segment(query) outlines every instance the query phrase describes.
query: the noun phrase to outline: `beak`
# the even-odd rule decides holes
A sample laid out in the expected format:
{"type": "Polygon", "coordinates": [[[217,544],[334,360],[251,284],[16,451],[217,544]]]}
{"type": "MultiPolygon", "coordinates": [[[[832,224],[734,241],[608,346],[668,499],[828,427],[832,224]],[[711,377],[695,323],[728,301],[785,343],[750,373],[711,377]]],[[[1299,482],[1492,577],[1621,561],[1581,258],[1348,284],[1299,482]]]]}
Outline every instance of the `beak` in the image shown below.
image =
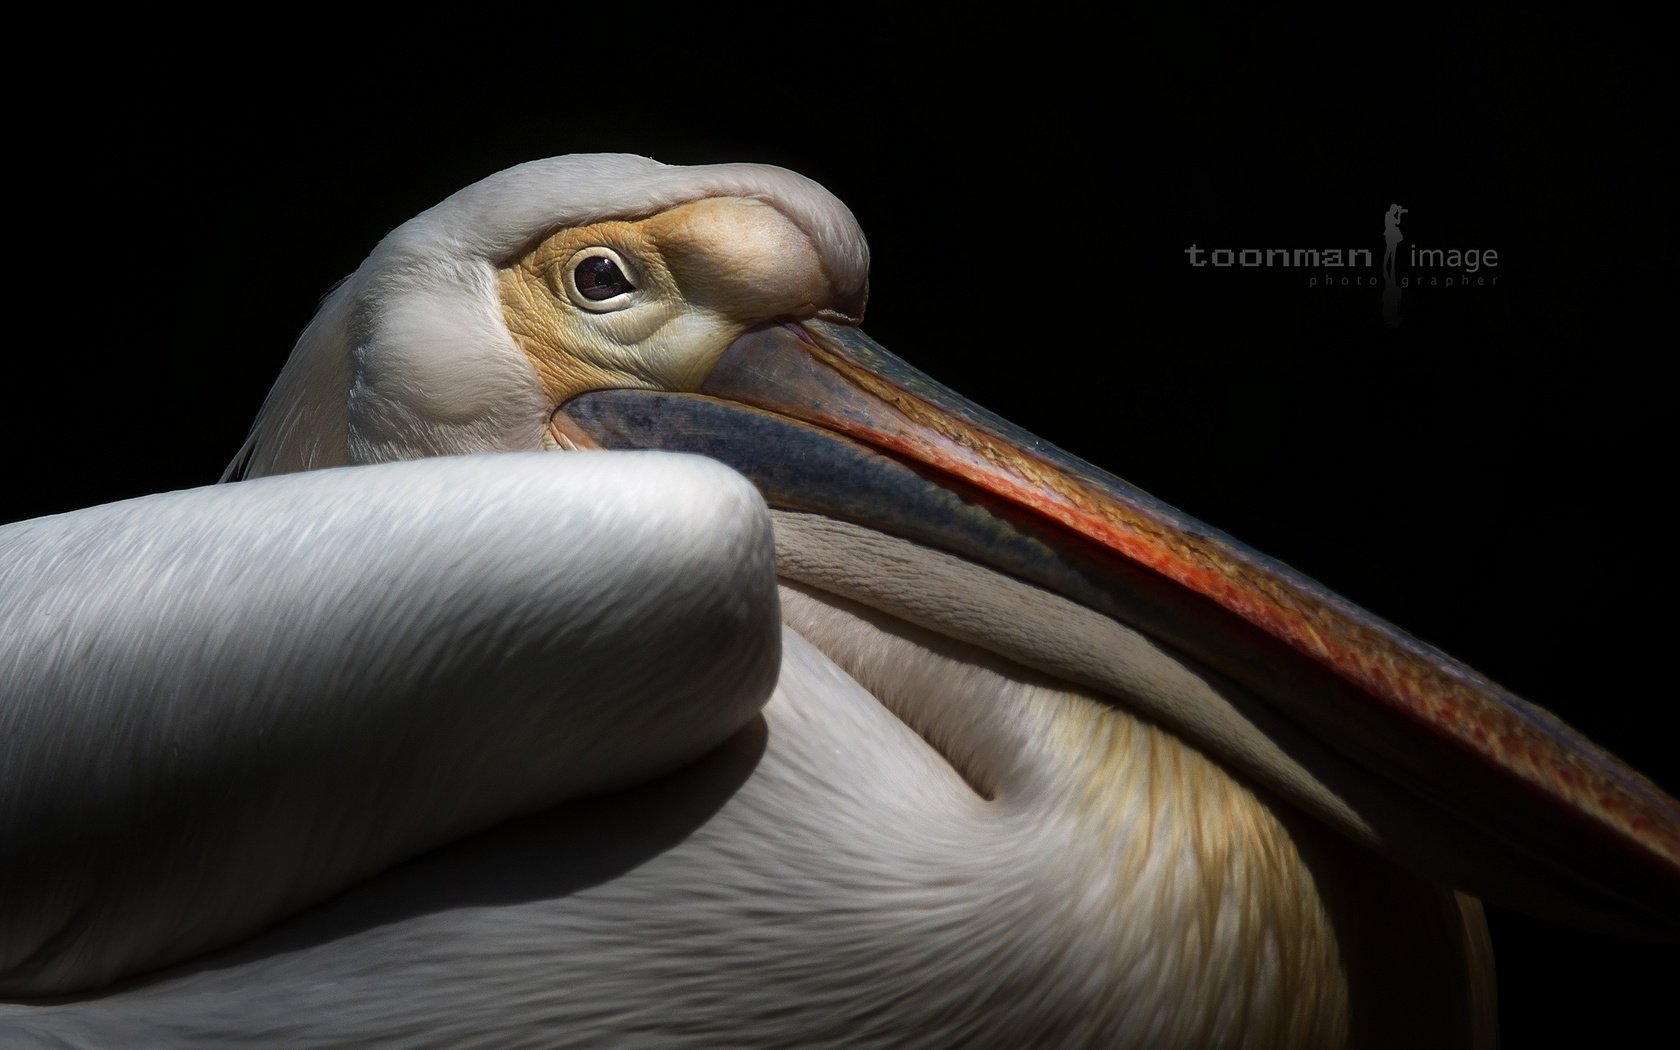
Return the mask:
{"type": "Polygon", "coordinates": [[[1477,857],[1418,856],[1438,847],[1385,838],[1379,818],[1374,845],[1491,899],[1583,925],[1642,937],[1680,937],[1680,803],[1551,716],[1466,667],[1283,565],[973,405],[911,368],[852,326],[808,321],[760,326],[734,341],[693,395],[615,389],[581,395],[561,407],[553,423],[564,444],[691,451],[719,458],[755,480],[771,506],[841,518],[961,555],[1051,590],[1146,633],[1186,657],[1235,681],[1273,708],[1290,734],[1310,736],[1385,788],[1345,797],[1406,797],[1459,829],[1453,838],[1477,857]]]}

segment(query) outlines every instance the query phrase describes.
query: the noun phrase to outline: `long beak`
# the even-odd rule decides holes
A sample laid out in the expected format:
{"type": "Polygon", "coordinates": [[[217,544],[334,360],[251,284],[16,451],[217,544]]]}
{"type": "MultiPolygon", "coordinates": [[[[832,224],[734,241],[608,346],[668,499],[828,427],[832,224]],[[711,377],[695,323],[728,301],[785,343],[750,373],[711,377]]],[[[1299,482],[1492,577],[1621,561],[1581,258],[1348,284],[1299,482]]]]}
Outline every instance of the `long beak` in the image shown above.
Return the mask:
{"type": "MultiPolygon", "coordinates": [[[[1516,890],[1514,903],[1583,924],[1646,936],[1680,937],[1680,805],[1634,771],[1535,706],[1300,574],[965,401],[888,353],[854,327],[812,321],[762,326],[736,340],[693,395],[606,390],[576,397],[555,414],[557,431],[590,445],[695,451],[722,459],[756,480],[772,506],[826,513],[957,553],[1050,589],[1138,629],[1251,689],[1294,724],[1368,771],[1501,845],[1496,852],[1545,872],[1546,887],[1516,890]]],[[[1428,866],[1475,882],[1479,865],[1432,857],[1428,866]]]]}

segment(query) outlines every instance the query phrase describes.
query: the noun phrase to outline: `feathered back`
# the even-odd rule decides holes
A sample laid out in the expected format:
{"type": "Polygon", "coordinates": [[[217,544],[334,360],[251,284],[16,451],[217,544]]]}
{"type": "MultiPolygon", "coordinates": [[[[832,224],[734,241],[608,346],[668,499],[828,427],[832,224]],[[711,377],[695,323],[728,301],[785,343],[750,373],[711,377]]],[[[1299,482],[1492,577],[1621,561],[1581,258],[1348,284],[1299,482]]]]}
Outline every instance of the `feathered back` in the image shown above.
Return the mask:
{"type": "Polygon", "coordinates": [[[785,169],[755,164],[668,166],[641,156],[570,155],[521,164],[475,183],[392,231],[327,299],[298,342],[224,480],[342,465],[442,455],[540,448],[549,412],[536,374],[506,330],[496,292],[496,270],[556,229],[613,219],[640,219],[677,205],[712,197],[745,197],[771,204],[812,237],[827,276],[838,291],[861,291],[868,273],[867,245],[852,213],[821,185],[785,169]]]}

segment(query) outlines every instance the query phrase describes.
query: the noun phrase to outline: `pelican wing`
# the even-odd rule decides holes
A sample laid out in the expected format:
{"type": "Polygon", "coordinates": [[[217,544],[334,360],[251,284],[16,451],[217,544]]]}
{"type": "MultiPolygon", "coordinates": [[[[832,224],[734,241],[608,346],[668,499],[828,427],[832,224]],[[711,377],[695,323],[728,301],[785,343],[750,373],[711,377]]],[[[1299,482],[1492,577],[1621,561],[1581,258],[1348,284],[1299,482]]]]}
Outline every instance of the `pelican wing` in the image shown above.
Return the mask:
{"type": "Polygon", "coordinates": [[[604,453],[578,456],[513,455],[349,468],[160,495],[0,528],[0,751],[5,797],[0,807],[0,994],[29,996],[77,991],[225,945],[393,863],[517,814],[653,777],[712,748],[756,715],[776,681],[780,634],[768,513],[750,484],[717,463],[685,455],[604,453]]]}

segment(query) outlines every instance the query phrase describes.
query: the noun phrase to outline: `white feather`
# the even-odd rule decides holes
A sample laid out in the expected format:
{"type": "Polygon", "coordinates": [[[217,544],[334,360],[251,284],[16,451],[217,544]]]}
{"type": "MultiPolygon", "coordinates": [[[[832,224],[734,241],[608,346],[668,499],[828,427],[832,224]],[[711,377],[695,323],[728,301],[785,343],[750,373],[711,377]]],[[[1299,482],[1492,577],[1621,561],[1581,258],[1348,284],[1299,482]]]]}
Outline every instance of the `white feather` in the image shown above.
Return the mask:
{"type": "Polygon", "coordinates": [[[703,754],[758,711],[774,679],[778,633],[768,517],[755,489],[714,461],[676,455],[536,454],[334,470],[158,496],[0,528],[0,769],[5,770],[0,877],[0,994],[35,995],[86,987],[226,945],[394,863],[522,812],[644,780],[703,754]]]}

